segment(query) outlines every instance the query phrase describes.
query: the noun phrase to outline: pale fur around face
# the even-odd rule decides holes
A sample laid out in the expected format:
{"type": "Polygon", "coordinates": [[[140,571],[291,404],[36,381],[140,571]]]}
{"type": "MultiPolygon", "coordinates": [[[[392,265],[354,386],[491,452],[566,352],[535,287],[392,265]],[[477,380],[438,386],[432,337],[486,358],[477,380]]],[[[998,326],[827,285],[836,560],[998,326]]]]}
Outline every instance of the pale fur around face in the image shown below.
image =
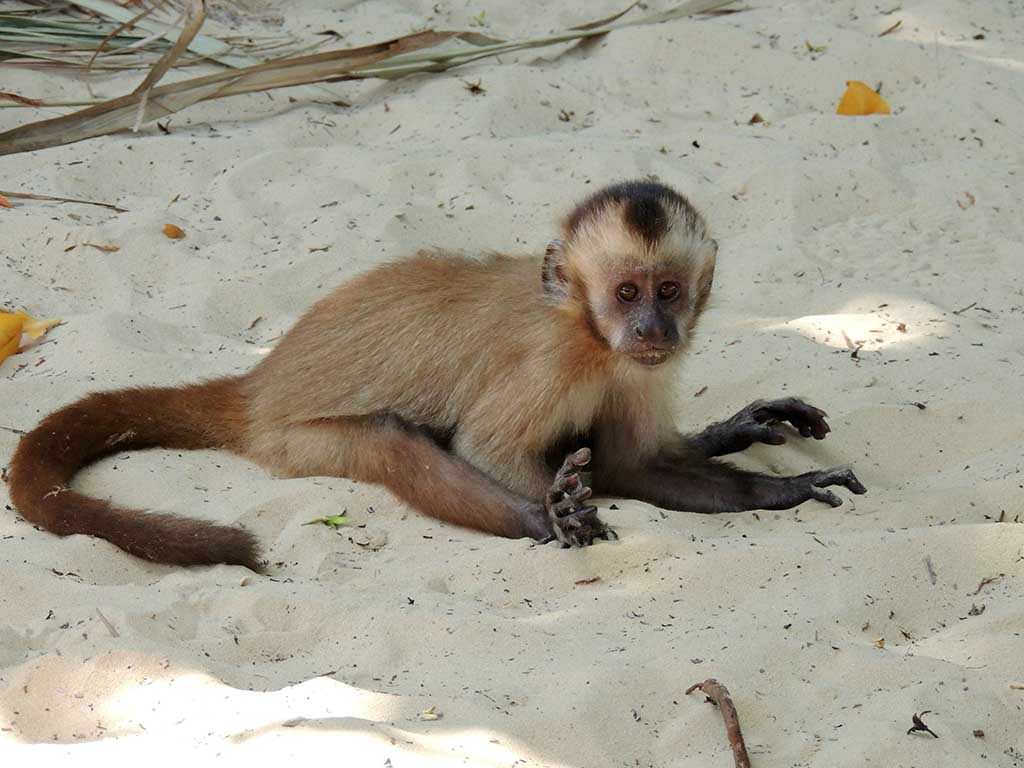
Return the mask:
{"type": "Polygon", "coordinates": [[[667,207],[669,222],[664,235],[654,243],[647,242],[629,229],[625,221],[625,210],[623,204],[607,204],[594,214],[582,221],[571,237],[561,245],[567,267],[584,294],[583,299],[590,305],[597,323],[614,349],[625,347],[630,330],[626,326],[603,320],[613,317],[614,287],[624,282],[675,280],[682,283],[686,291],[686,317],[681,317],[680,346],[683,352],[689,343],[689,334],[706,301],[710,290],[716,264],[717,244],[709,235],[704,219],[690,208],[685,216],[672,217],[673,207],[667,207]]]}

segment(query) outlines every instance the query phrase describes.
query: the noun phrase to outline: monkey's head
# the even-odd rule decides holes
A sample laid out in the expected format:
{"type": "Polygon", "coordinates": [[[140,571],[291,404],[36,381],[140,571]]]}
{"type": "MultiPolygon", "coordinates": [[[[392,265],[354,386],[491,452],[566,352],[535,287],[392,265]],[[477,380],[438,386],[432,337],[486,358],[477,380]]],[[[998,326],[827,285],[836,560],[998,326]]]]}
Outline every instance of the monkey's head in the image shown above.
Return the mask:
{"type": "Polygon", "coordinates": [[[551,241],[545,259],[543,279],[547,294],[569,307],[579,309],[595,337],[613,352],[644,366],[658,366],[685,348],[708,299],[714,272],[718,243],[709,237],[704,219],[681,194],[659,183],[636,181],[617,184],[601,189],[578,206],[563,222],[563,239],[551,241]]]}

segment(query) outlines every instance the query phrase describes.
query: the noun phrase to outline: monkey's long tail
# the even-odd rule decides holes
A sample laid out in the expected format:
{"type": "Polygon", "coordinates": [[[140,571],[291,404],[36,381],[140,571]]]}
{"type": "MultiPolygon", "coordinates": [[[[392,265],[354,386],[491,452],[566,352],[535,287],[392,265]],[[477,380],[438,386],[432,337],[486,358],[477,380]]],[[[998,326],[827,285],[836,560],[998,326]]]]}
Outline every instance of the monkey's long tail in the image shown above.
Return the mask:
{"type": "Polygon", "coordinates": [[[21,516],[59,535],[84,534],[103,538],[135,556],[156,562],[185,565],[228,563],[259,569],[258,543],[253,535],[243,529],[165,513],[150,513],[122,507],[68,489],[77,471],[111,453],[155,447],[178,449],[226,448],[241,451],[246,434],[247,416],[240,378],[226,378],[178,388],[137,388],[92,394],[53,413],[21,439],[9,469],[9,492],[21,516]]]}

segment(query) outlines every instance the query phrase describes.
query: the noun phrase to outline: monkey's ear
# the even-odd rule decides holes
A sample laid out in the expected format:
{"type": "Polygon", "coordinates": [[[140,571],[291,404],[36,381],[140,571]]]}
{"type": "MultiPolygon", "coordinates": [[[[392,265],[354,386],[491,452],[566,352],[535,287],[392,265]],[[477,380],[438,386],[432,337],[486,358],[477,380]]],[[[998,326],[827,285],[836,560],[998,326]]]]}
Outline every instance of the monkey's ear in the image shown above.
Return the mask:
{"type": "Polygon", "coordinates": [[[542,281],[545,292],[550,296],[558,300],[566,299],[569,294],[569,286],[566,271],[566,263],[565,242],[560,239],[552,239],[546,249],[542,273],[542,281]]]}
{"type": "Polygon", "coordinates": [[[712,285],[716,264],[718,248],[718,244],[716,240],[709,238],[705,243],[706,254],[704,257],[703,263],[697,273],[697,281],[695,299],[701,301],[707,297],[712,285]]]}

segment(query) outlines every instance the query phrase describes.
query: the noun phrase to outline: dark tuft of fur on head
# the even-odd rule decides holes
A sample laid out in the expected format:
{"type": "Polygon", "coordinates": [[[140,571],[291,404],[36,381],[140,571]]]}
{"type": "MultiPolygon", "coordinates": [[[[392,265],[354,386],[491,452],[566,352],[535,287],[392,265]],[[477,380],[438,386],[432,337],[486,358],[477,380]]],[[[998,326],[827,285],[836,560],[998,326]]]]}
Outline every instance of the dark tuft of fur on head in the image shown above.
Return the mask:
{"type": "Polygon", "coordinates": [[[571,239],[586,222],[600,215],[611,206],[622,205],[624,223],[630,231],[652,247],[665,236],[674,220],[681,219],[685,225],[697,229],[701,223],[701,217],[685,197],[666,185],[651,181],[626,181],[603,188],[582,202],[568,217],[565,224],[567,234],[571,239]]]}

